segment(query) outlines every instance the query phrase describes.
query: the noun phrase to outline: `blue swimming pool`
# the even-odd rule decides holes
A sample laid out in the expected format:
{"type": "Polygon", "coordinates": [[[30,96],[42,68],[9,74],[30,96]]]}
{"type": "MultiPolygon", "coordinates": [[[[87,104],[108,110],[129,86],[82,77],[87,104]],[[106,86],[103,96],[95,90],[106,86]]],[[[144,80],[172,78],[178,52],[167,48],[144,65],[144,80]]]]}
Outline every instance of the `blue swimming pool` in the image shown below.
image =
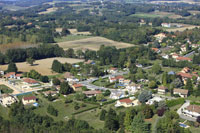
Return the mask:
{"type": "Polygon", "coordinates": [[[188,126],[186,125],[181,123],[180,125],[179,123],[180,127],[184,127],[184,128],[188,126]]]}

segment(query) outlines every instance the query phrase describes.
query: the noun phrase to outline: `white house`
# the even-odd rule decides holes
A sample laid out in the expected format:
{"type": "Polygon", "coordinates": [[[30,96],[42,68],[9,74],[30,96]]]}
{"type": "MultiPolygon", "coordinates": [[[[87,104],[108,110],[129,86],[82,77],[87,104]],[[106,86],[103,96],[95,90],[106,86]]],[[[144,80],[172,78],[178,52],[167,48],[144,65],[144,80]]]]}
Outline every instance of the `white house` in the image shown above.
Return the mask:
{"type": "Polygon", "coordinates": [[[164,100],[160,97],[153,97],[153,98],[148,100],[148,101],[145,103],[151,105],[155,103],[153,102],[159,102],[164,100]]]}
{"type": "Polygon", "coordinates": [[[106,71],[109,73],[110,73],[114,74],[118,72],[118,69],[113,67],[108,70],[106,71]]]}
{"type": "Polygon", "coordinates": [[[119,107],[122,106],[126,107],[130,107],[134,105],[132,99],[131,101],[128,97],[127,99],[124,99],[118,100],[116,104],[115,103],[115,107],[119,107]]]}
{"type": "Polygon", "coordinates": [[[4,75],[4,71],[0,70],[0,75],[4,75]]]}
{"type": "Polygon", "coordinates": [[[171,26],[171,24],[169,23],[162,23],[161,26],[166,28],[170,28],[171,26]]]}
{"type": "Polygon", "coordinates": [[[156,90],[158,90],[158,94],[165,94],[167,91],[167,87],[161,86],[156,90]]]}
{"type": "Polygon", "coordinates": [[[4,94],[0,96],[0,103],[5,107],[9,106],[14,103],[17,102],[17,98],[13,96],[6,94],[4,94]]]}
{"type": "Polygon", "coordinates": [[[123,91],[115,90],[117,91],[112,91],[110,95],[110,98],[113,99],[120,99],[126,97],[125,92],[123,91]]]}
{"type": "Polygon", "coordinates": [[[13,72],[10,72],[6,74],[5,73],[4,78],[9,79],[15,79],[15,74],[17,73],[13,72]]]}
{"type": "Polygon", "coordinates": [[[188,90],[184,89],[174,89],[173,94],[177,94],[181,97],[186,98],[188,95],[188,90]]]}
{"type": "Polygon", "coordinates": [[[35,103],[36,101],[36,97],[34,96],[30,96],[28,97],[24,97],[22,98],[22,102],[24,105],[31,104],[35,103]]]}
{"type": "Polygon", "coordinates": [[[190,105],[188,106],[182,110],[182,114],[185,114],[183,115],[188,116],[196,119],[199,115],[200,117],[200,106],[196,105],[190,105]]]}

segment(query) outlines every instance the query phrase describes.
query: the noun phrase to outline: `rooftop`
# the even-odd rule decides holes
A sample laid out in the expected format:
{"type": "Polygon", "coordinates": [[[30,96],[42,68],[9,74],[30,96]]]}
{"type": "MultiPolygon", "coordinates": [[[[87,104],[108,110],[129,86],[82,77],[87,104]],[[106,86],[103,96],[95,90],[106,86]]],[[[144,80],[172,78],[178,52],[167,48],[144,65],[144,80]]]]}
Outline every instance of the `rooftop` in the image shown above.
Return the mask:
{"type": "Polygon", "coordinates": [[[188,94],[188,90],[184,89],[174,89],[174,92],[180,93],[186,95],[188,94]]]}
{"type": "Polygon", "coordinates": [[[132,103],[132,99],[131,101],[128,97],[127,99],[124,99],[118,100],[122,103],[132,103]]]}
{"type": "Polygon", "coordinates": [[[186,107],[186,110],[188,110],[192,112],[195,112],[200,113],[200,106],[196,105],[190,105],[186,107]]]}
{"type": "Polygon", "coordinates": [[[36,100],[36,97],[34,96],[31,96],[27,97],[23,97],[24,100],[36,100]]]}

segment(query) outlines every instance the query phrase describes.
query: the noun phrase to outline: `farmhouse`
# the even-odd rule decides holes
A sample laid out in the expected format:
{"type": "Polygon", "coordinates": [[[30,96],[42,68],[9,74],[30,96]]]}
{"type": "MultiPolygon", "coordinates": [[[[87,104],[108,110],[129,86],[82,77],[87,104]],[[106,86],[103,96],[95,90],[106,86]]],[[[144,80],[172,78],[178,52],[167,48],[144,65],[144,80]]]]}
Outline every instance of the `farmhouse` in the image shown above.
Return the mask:
{"type": "Polygon", "coordinates": [[[24,79],[23,80],[25,84],[37,85],[39,82],[33,79],[29,78],[26,78],[24,79]]]}
{"type": "Polygon", "coordinates": [[[36,97],[34,96],[30,96],[28,97],[24,97],[22,98],[22,102],[24,105],[31,104],[35,103],[36,101],[36,97]]]}
{"type": "Polygon", "coordinates": [[[159,94],[165,94],[167,91],[167,87],[161,86],[157,89],[159,94]]]}
{"type": "Polygon", "coordinates": [[[97,94],[101,94],[102,92],[101,91],[97,91],[93,90],[94,91],[83,91],[84,94],[88,97],[98,96],[97,95],[97,94]]]}
{"type": "Polygon", "coordinates": [[[181,97],[182,97],[186,98],[188,95],[188,90],[184,89],[174,89],[173,94],[177,94],[181,97]]]}
{"type": "Polygon", "coordinates": [[[7,107],[16,102],[17,102],[17,99],[16,98],[12,96],[7,94],[2,94],[4,95],[0,95],[0,103],[5,107],[7,107]]]}
{"type": "Polygon", "coordinates": [[[114,106],[117,107],[122,106],[126,107],[130,107],[134,105],[133,102],[133,101],[128,98],[126,99],[124,99],[118,100],[116,105],[114,106]]]}
{"type": "Polygon", "coordinates": [[[200,117],[200,106],[196,105],[190,105],[188,106],[182,110],[182,113],[185,115],[196,119],[199,115],[200,117]]]}

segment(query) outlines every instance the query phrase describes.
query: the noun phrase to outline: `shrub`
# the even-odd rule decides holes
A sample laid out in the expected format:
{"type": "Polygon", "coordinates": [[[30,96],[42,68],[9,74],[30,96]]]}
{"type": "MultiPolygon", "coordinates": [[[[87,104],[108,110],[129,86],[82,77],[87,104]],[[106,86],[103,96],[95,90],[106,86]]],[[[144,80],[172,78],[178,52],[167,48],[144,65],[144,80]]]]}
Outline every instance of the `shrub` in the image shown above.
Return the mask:
{"type": "Polygon", "coordinates": [[[184,104],[185,101],[184,98],[180,98],[178,99],[170,100],[166,101],[166,103],[168,107],[172,107],[180,104],[184,104]]]}

